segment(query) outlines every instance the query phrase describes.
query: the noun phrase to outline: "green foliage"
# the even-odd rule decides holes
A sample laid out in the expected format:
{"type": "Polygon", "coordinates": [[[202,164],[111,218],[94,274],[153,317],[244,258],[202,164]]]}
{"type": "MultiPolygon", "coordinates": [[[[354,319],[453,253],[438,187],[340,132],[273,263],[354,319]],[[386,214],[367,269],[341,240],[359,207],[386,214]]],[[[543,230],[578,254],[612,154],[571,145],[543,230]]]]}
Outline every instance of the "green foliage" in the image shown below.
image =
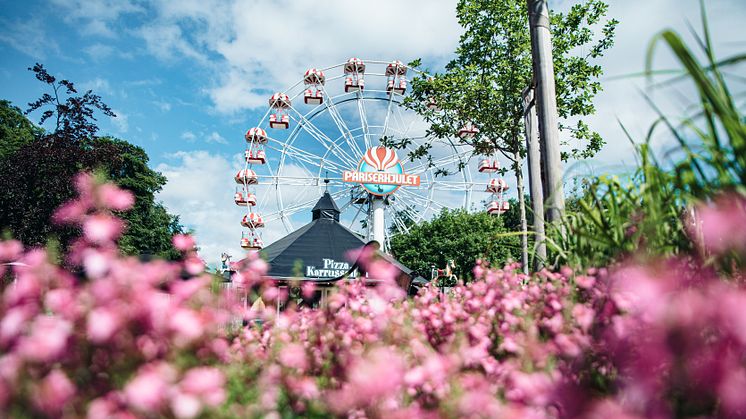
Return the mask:
{"type": "MultiPolygon", "coordinates": [[[[532,84],[533,75],[527,6],[525,0],[460,0],[457,7],[458,21],[465,29],[456,52],[457,57],[447,65],[445,74],[437,74],[431,79],[414,79],[412,85],[412,92],[406,103],[425,117],[430,124],[432,133],[439,137],[451,137],[468,122],[474,122],[481,132],[472,139],[460,139],[474,146],[476,154],[492,154],[500,151],[513,161],[515,153],[523,154],[524,137],[522,92],[532,84]],[[434,99],[439,109],[433,110],[427,108],[428,99],[434,99]]],[[[608,6],[600,0],[585,0],[573,6],[566,14],[556,13],[551,14],[558,106],[560,117],[565,120],[594,113],[593,98],[602,88],[598,80],[602,73],[602,67],[595,62],[612,45],[617,21],[613,19],[603,22],[608,6]]],[[[578,157],[590,157],[600,149],[603,143],[600,137],[581,121],[572,127],[568,124],[561,127],[572,133],[573,137],[586,143],[584,147],[572,149],[569,154],[578,157]]]]}
{"type": "Polygon", "coordinates": [[[22,146],[29,143],[35,138],[42,134],[42,130],[35,126],[25,117],[20,109],[14,106],[8,100],[0,100],[0,160],[2,160],[16,151],[22,146]]]}
{"type": "Polygon", "coordinates": [[[652,42],[649,50],[646,74],[653,76],[651,57],[655,47],[661,41],[665,42],[683,67],[682,74],[665,83],[688,81],[694,84],[699,97],[697,109],[677,123],[664,115],[650,102],[659,115],[659,119],[650,129],[645,142],[636,147],[641,166],[625,181],[604,176],[588,180],[575,212],[569,211],[564,222],[565,236],[556,231],[550,233],[550,246],[556,250],[559,262],[579,266],[598,266],[621,259],[633,253],[640,255],[671,255],[691,250],[692,245],[687,235],[685,222],[697,204],[707,202],[724,193],[746,194],[746,121],[723,74],[722,68],[746,60],[746,55],[741,54],[718,61],[714,57],[704,7],[702,11],[704,36],[696,39],[707,61],[704,66],[676,32],[669,30],[661,32],[652,42]],[[665,164],[657,160],[649,150],[649,143],[655,131],[663,126],[678,145],[677,152],[679,157],[665,164]]]}
{"type": "Polygon", "coordinates": [[[454,260],[456,266],[455,273],[461,278],[471,278],[471,270],[477,259],[487,260],[494,266],[501,266],[509,259],[515,260],[520,251],[518,237],[507,235],[501,218],[492,216],[484,212],[472,213],[462,210],[444,210],[431,220],[411,227],[409,233],[396,235],[391,238],[391,252],[395,258],[427,279],[433,265],[439,268],[444,268],[448,260],[454,260]]]}

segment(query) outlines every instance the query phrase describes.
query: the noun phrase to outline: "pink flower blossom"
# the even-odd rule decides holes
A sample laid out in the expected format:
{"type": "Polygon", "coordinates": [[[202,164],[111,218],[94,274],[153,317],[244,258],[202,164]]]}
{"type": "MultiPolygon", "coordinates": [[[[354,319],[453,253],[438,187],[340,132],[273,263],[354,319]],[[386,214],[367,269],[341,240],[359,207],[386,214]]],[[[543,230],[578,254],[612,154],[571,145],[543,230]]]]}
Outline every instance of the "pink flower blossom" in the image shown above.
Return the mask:
{"type": "Polygon", "coordinates": [[[128,404],[141,411],[146,412],[155,412],[161,409],[168,397],[169,383],[173,378],[174,374],[173,368],[165,364],[147,364],[137,374],[124,388],[124,395],[128,404]]]}
{"type": "Polygon", "coordinates": [[[100,244],[108,243],[114,241],[122,233],[123,227],[122,221],[116,218],[102,214],[97,214],[89,217],[84,221],[83,228],[85,238],[91,243],[100,244]]]}
{"type": "Polygon", "coordinates": [[[303,372],[307,367],[307,361],[304,348],[299,344],[289,344],[280,349],[279,361],[286,367],[298,370],[299,372],[303,372]]]}
{"type": "Polygon", "coordinates": [[[188,370],[179,385],[181,391],[185,394],[191,395],[199,398],[199,400],[209,406],[218,406],[226,399],[225,391],[223,387],[225,383],[225,377],[218,369],[210,367],[199,367],[188,370]]]}
{"type": "Polygon", "coordinates": [[[106,183],[100,186],[97,190],[98,195],[102,205],[107,208],[118,211],[124,211],[130,209],[134,204],[134,195],[129,191],[120,188],[115,185],[106,183]]]}
{"type": "Polygon", "coordinates": [[[87,334],[90,340],[95,343],[105,343],[116,333],[122,321],[121,319],[121,315],[111,308],[105,307],[101,307],[90,312],[87,319],[87,334]]]}
{"type": "Polygon", "coordinates": [[[21,337],[18,346],[18,352],[24,358],[31,361],[48,362],[58,359],[63,353],[66,348],[68,339],[72,331],[72,324],[65,320],[52,316],[42,315],[37,316],[31,324],[30,331],[30,335],[21,337]]]}
{"type": "Polygon", "coordinates": [[[192,236],[187,234],[178,234],[173,236],[172,241],[174,247],[178,250],[183,251],[181,252],[193,251],[195,247],[195,242],[192,236]]]}
{"type": "Polygon", "coordinates": [[[76,388],[64,373],[57,369],[54,369],[44,378],[39,386],[38,392],[34,398],[37,408],[46,414],[52,416],[56,416],[60,414],[75,394],[76,388]]]}

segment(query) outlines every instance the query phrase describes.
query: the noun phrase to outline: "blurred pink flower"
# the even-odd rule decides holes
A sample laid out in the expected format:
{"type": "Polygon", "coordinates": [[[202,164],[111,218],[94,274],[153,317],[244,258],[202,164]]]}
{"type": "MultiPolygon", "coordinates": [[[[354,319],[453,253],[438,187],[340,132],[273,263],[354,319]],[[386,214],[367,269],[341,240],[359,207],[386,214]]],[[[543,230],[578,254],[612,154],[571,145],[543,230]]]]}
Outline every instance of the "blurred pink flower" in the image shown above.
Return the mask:
{"type": "MultiPolygon", "coordinates": [[[[722,252],[729,249],[746,249],[746,198],[736,195],[718,197],[711,205],[702,205],[697,208],[696,217],[700,223],[701,234],[705,246],[715,252],[722,252]]],[[[698,240],[699,232],[696,228],[691,234],[694,240],[698,240]]]]}
{"type": "Polygon", "coordinates": [[[301,344],[292,343],[280,348],[279,361],[285,366],[289,368],[295,369],[302,373],[306,370],[308,362],[306,357],[305,350],[301,344]]]}
{"type": "Polygon", "coordinates": [[[180,346],[185,346],[204,335],[204,327],[202,321],[196,312],[187,308],[180,308],[170,315],[168,320],[170,329],[175,332],[175,342],[180,346]]]}
{"type": "Polygon", "coordinates": [[[39,386],[34,398],[37,408],[49,416],[58,416],[75,394],[76,390],[74,385],[62,371],[54,369],[43,379],[39,386]]]}
{"type": "Polygon", "coordinates": [[[107,307],[99,307],[89,313],[87,319],[87,335],[90,340],[95,343],[104,343],[110,339],[118,330],[122,322],[121,315],[114,309],[107,307]]]}
{"type": "Polygon", "coordinates": [[[23,247],[22,243],[16,240],[8,240],[6,241],[0,241],[0,262],[13,262],[20,258],[23,251],[23,247]]]}
{"type": "Polygon", "coordinates": [[[63,353],[66,348],[68,339],[72,331],[72,323],[57,317],[40,314],[32,321],[30,329],[30,335],[21,337],[19,341],[17,351],[24,358],[28,360],[42,362],[50,362],[58,359],[63,353]]]}
{"type": "Polygon", "coordinates": [[[104,244],[114,241],[121,234],[124,227],[123,223],[120,219],[104,214],[96,214],[90,216],[84,221],[83,226],[84,236],[89,242],[97,244],[104,244]]]}
{"type": "Polygon", "coordinates": [[[215,368],[211,367],[199,367],[188,370],[179,385],[180,391],[185,394],[197,397],[206,405],[215,407],[224,402],[226,396],[224,388],[225,378],[222,372],[215,368]]]}
{"type": "Polygon", "coordinates": [[[97,190],[99,198],[103,206],[109,209],[120,211],[129,210],[134,204],[134,196],[130,191],[122,189],[113,184],[108,183],[99,186],[97,190]]]}
{"type": "Polygon", "coordinates": [[[181,252],[193,251],[195,247],[195,242],[192,236],[188,234],[178,234],[173,236],[172,241],[174,247],[178,250],[183,251],[181,252]]]}
{"type": "Polygon", "coordinates": [[[584,331],[588,331],[594,320],[595,314],[594,310],[582,304],[576,304],[572,310],[572,314],[575,320],[580,327],[584,331]]]}
{"type": "Polygon", "coordinates": [[[147,364],[140,368],[136,376],[128,383],[124,386],[124,395],[128,404],[141,411],[154,413],[162,408],[168,397],[169,386],[174,377],[175,373],[172,367],[166,364],[147,364]]]}

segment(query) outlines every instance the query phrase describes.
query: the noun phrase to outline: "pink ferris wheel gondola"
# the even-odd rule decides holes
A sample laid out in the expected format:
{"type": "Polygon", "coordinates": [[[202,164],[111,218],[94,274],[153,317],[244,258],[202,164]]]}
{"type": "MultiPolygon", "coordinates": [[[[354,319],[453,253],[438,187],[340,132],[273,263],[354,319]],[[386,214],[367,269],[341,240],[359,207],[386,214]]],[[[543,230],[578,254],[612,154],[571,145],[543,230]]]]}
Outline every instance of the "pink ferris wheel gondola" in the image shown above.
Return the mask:
{"type": "Polygon", "coordinates": [[[387,82],[387,86],[386,90],[389,95],[392,91],[397,94],[403,95],[406,90],[407,84],[406,80],[403,79],[396,81],[392,79],[387,82]]]}
{"type": "Polygon", "coordinates": [[[509,202],[505,201],[493,201],[487,204],[487,212],[492,215],[501,215],[509,211],[510,207],[509,202]]]}
{"type": "Polygon", "coordinates": [[[487,183],[486,192],[497,193],[501,193],[506,191],[510,188],[507,183],[504,179],[500,178],[492,179],[487,183]]]}
{"type": "Polygon", "coordinates": [[[263,219],[259,214],[255,213],[249,213],[242,218],[241,224],[242,226],[254,229],[255,228],[260,228],[264,227],[264,223],[263,219]]]}
{"type": "Polygon", "coordinates": [[[315,68],[311,68],[305,72],[304,77],[304,85],[310,85],[314,86],[319,85],[325,85],[325,77],[324,72],[315,68]]]}
{"type": "Polygon", "coordinates": [[[494,159],[484,159],[480,161],[478,171],[484,173],[492,173],[496,172],[500,169],[500,165],[498,160],[494,159]]]}
{"type": "Polygon", "coordinates": [[[252,233],[245,235],[243,232],[240,242],[241,247],[246,250],[261,250],[263,247],[263,242],[259,236],[252,233]]]}
{"type": "Polygon", "coordinates": [[[245,139],[248,143],[265,144],[267,141],[267,134],[265,130],[257,127],[253,127],[248,130],[245,135],[245,139]]]}
{"type": "Polygon", "coordinates": [[[258,179],[256,174],[253,170],[249,169],[243,169],[236,174],[234,178],[237,184],[258,184],[258,179]]]}
{"type": "Polygon", "coordinates": [[[266,164],[266,154],[264,150],[245,150],[245,159],[247,163],[252,164],[266,164]]]}
{"type": "Polygon", "coordinates": [[[304,93],[304,102],[307,104],[318,105],[323,103],[323,91],[311,89],[307,89],[304,93]]]}
{"type": "Polygon", "coordinates": [[[250,192],[245,194],[241,192],[236,192],[234,195],[234,202],[239,206],[255,206],[257,203],[256,196],[250,192]]]}
{"type": "Polygon", "coordinates": [[[349,93],[350,92],[354,92],[364,90],[364,81],[362,78],[348,77],[345,80],[345,92],[349,93]]]}
{"type": "Polygon", "coordinates": [[[388,64],[385,71],[385,75],[389,77],[396,76],[402,76],[406,75],[407,71],[407,67],[399,60],[395,60],[388,64]]]}
{"type": "Polygon", "coordinates": [[[277,109],[287,109],[291,107],[291,101],[288,95],[284,93],[274,93],[269,100],[269,104],[270,108],[277,109]]]}
{"type": "Polygon", "coordinates": [[[352,73],[360,74],[364,73],[366,68],[365,63],[361,59],[353,57],[346,62],[344,66],[344,73],[347,74],[354,74],[352,73]]]}
{"type": "Polygon", "coordinates": [[[471,138],[475,137],[476,134],[479,133],[479,129],[475,126],[471,124],[467,124],[458,131],[458,137],[463,138],[471,138]]]}
{"type": "Polygon", "coordinates": [[[435,99],[431,97],[431,98],[428,99],[427,105],[426,105],[428,109],[433,110],[438,110],[439,108],[439,107],[435,99]]]}
{"type": "Polygon", "coordinates": [[[269,126],[274,129],[289,129],[289,116],[285,114],[276,113],[278,114],[271,114],[269,118],[269,126]]]}

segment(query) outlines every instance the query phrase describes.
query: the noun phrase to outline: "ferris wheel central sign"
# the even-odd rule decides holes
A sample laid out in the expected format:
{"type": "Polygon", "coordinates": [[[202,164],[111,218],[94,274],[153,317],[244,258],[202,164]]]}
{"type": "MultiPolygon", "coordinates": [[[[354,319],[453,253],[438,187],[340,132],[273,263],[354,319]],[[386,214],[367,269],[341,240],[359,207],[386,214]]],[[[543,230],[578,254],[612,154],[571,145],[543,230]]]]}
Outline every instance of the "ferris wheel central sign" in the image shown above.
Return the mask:
{"type": "Polygon", "coordinates": [[[350,183],[358,183],[371,194],[379,196],[383,196],[392,194],[401,186],[420,186],[420,176],[411,174],[406,174],[394,150],[378,146],[368,149],[358,165],[357,171],[343,171],[343,181],[350,183]]]}

